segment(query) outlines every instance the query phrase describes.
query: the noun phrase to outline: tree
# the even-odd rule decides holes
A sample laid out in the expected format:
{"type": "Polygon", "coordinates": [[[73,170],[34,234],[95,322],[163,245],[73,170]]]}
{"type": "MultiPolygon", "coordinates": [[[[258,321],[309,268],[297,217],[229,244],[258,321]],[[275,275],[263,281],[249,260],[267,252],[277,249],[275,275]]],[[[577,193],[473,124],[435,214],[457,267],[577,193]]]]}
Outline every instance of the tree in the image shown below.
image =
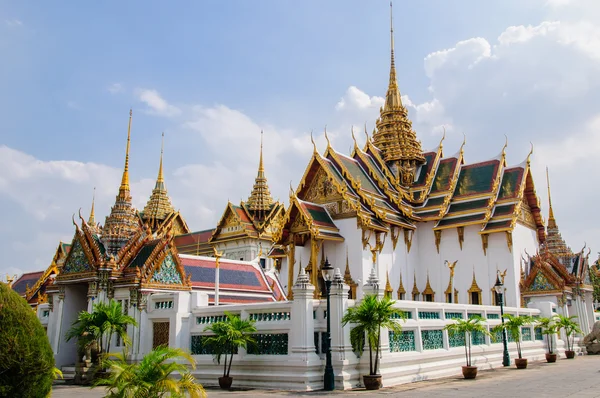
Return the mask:
{"type": "Polygon", "coordinates": [[[381,329],[385,328],[396,333],[401,332],[402,328],[400,324],[394,318],[405,320],[406,316],[402,310],[393,307],[395,301],[386,296],[380,300],[376,295],[366,295],[363,299],[357,306],[349,308],[342,319],[342,325],[353,324],[356,326],[351,330],[351,340],[361,345],[353,347],[354,351],[363,352],[363,345],[359,343],[364,341],[364,336],[366,335],[369,348],[369,366],[370,375],[378,375],[380,342],[381,329]],[[375,350],[375,359],[373,362],[373,350],[375,350]]]}
{"type": "Polygon", "coordinates": [[[492,329],[492,333],[498,331],[505,329],[514,339],[517,346],[518,358],[522,360],[521,343],[521,328],[526,325],[533,323],[533,317],[525,315],[521,315],[517,316],[509,314],[505,314],[503,317],[505,321],[492,329]]]}
{"type": "Polygon", "coordinates": [[[4,283],[0,283],[0,397],[18,397],[31,398],[44,397],[49,395],[56,370],[53,353],[45,331],[34,312],[26,301],[4,283]]]}
{"type": "Polygon", "coordinates": [[[114,335],[118,335],[126,345],[130,344],[126,329],[128,325],[136,326],[137,324],[134,318],[124,314],[120,303],[111,299],[108,303],[98,303],[94,305],[92,313],[85,311],[80,312],[77,319],[69,330],[66,335],[66,342],[76,337],[80,346],[88,347],[95,342],[98,345],[100,353],[104,353],[106,348],[106,352],[110,352],[110,343],[114,335]]]}
{"type": "Polygon", "coordinates": [[[466,336],[465,344],[466,366],[472,366],[471,355],[472,335],[476,333],[480,333],[484,335],[491,336],[490,332],[482,322],[483,320],[479,315],[466,320],[462,319],[455,320],[455,322],[447,325],[443,328],[452,336],[456,334],[466,336]]]}
{"type": "Polygon", "coordinates": [[[242,320],[239,316],[225,311],[226,320],[214,323],[206,327],[204,331],[212,332],[214,334],[206,338],[205,343],[212,348],[218,363],[220,364],[220,360],[223,355],[225,356],[223,377],[229,377],[234,353],[238,347],[247,348],[248,344],[254,344],[255,341],[251,334],[256,332],[255,321],[251,320],[242,320]],[[227,355],[230,355],[228,365],[227,355]]]}
{"type": "Polygon", "coordinates": [[[573,351],[574,342],[574,338],[576,333],[582,333],[582,332],[577,322],[574,319],[578,317],[575,315],[569,317],[558,314],[556,320],[556,326],[558,330],[563,329],[565,330],[567,346],[567,351],[573,351]]]}
{"type": "Polygon", "coordinates": [[[542,317],[537,319],[538,324],[542,330],[542,334],[547,336],[546,340],[547,342],[548,354],[553,354],[554,352],[553,340],[552,336],[557,333],[557,326],[555,322],[555,318],[542,317]]]}
{"type": "Polygon", "coordinates": [[[178,361],[182,358],[188,361],[192,369],[195,369],[195,362],[190,354],[178,349],[161,346],[146,354],[140,363],[127,363],[125,353],[114,354],[106,361],[109,371],[107,377],[98,379],[94,382],[94,386],[105,386],[107,390],[106,398],[158,398],[165,397],[182,398],[188,396],[192,398],[205,398],[206,394],[201,384],[197,383],[186,365],[178,361]],[[169,377],[174,373],[178,374],[178,379],[169,377]]]}

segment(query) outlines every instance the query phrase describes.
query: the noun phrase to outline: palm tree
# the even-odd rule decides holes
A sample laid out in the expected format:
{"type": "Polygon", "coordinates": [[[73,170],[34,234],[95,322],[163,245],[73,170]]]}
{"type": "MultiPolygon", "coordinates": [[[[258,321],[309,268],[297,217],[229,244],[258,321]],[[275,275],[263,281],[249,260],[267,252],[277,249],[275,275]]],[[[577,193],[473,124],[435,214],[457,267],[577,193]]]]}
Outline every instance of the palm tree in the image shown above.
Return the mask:
{"type": "Polygon", "coordinates": [[[224,365],[223,378],[229,378],[233,356],[239,347],[246,349],[248,345],[256,343],[251,334],[256,332],[255,320],[242,320],[239,316],[225,311],[226,320],[214,323],[206,327],[203,331],[211,332],[214,334],[205,338],[205,343],[212,348],[214,355],[220,365],[221,356],[225,356],[224,365]]]}
{"type": "Polygon", "coordinates": [[[574,344],[574,337],[575,333],[582,333],[582,332],[577,322],[574,319],[578,317],[575,315],[568,317],[561,314],[557,315],[556,324],[558,330],[563,329],[565,330],[567,346],[567,351],[572,352],[574,344]]]}
{"type": "Polygon", "coordinates": [[[350,323],[356,326],[351,330],[351,340],[355,342],[358,346],[353,347],[354,351],[362,352],[364,347],[364,337],[366,333],[369,350],[369,375],[373,376],[378,375],[380,342],[381,329],[385,328],[398,334],[402,329],[401,325],[393,318],[405,320],[407,316],[399,309],[393,308],[395,301],[388,297],[384,297],[380,300],[376,295],[366,295],[358,306],[349,308],[342,319],[342,323],[344,326],[350,323]],[[375,361],[373,361],[373,350],[375,350],[375,361]]]}
{"type": "Polygon", "coordinates": [[[532,317],[527,315],[519,315],[517,316],[509,314],[505,314],[503,317],[505,321],[492,329],[493,332],[504,330],[511,334],[517,346],[518,358],[522,360],[521,343],[521,329],[523,326],[531,324],[534,321],[532,317]]]}
{"type": "Polygon", "coordinates": [[[127,347],[130,343],[127,333],[127,326],[130,325],[136,326],[137,324],[134,318],[125,314],[124,310],[119,302],[111,299],[107,304],[103,303],[99,303],[95,305],[95,311],[99,312],[101,317],[104,321],[102,326],[103,332],[106,335],[107,347],[106,353],[110,353],[110,346],[113,335],[118,335],[127,347]]]}
{"type": "Polygon", "coordinates": [[[188,361],[192,369],[195,369],[195,362],[191,355],[180,349],[161,346],[146,354],[140,363],[127,363],[125,353],[114,354],[105,362],[109,367],[109,372],[106,378],[97,379],[93,386],[104,386],[108,389],[106,398],[159,398],[168,396],[176,398],[189,396],[191,398],[205,398],[206,394],[201,384],[197,383],[186,365],[177,361],[182,358],[188,361]],[[180,375],[179,379],[169,378],[173,373],[180,375]]]}
{"type": "Polygon", "coordinates": [[[555,318],[542,317],[537,319],[538,326],[542,329],[542,334],[547,336],[546,338],[547,344],[548,354],[554,354],[553,338],[551,337],[557,333],[557,326],[555,322],[555,318]]]}
{"type": "Polygon", "coordinates": [[[447,330],[451,337],[455,335],[455,334],[466,335],[465,346],[466,364],[467,368],[472,366],[471,356],[472,342],[472,335],[476,333],[480,333],[484,335],[491,336],[491,335],[486,326],[482,323],[484,319],[479,316],[476,316],[466,320],[462,319],[458,319],[454,322],[445,326],[443,330],[447,330]]]}
{"type": "Polygon", "coordinates": [[[92,314],[85,311],[80,312],[77,319],[67,333],[66,338],[66,342],[77,337],[80,347],[89,348],[93,343],[98,343],[99,352],[103,353],[106,346],[106,352],[110,352],[110,343],[114,334],[118,334],[127,346],[130,342],[126,332],[127,325],[131,325],[136,326],[137,324],[134,318],[124,314],[120,303],[111,299],[108,304],[102,303],[94,304],[92,314]]]}

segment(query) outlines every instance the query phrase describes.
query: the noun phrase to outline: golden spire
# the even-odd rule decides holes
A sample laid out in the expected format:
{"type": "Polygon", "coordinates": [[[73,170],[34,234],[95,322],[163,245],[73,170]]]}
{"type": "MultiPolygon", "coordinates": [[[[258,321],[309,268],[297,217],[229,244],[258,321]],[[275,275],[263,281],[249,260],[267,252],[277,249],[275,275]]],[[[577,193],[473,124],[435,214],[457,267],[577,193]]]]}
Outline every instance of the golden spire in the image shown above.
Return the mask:
{"type": "Polygon", "coordinates": [[[95,214],[94,210],[95,206],[95,192],[96,188],[94,187],[93,199],[92,201],[91,210],[88,222],[88,225],[93,226],[97,225],[96,224],[95,219],[95,214]]]}
{"type": "Polygon", "coordinates": [[[382,151],[385,162],[392,163],[391,168],[397,175],[402,174],[402,181],[404,185],[409,185],[414,182],[417,166],[425,162],[420,143],[417,139],[416,134],[412,128],[412,123],[409,119],[407,109],[403,106],[397,80],[395,64],[392,4],[390,1],[390,53],[391,57],[389,82],[384,105],[380,110],[380,116],[376,123],[376,130],[373,135],[373,144],[382,151]]]}
{"type": "Polygon", "coordinates": [[[130,109],[129,115],[128,132],[126,150],[125,164],[122,179],[121,185],[119,190],[121,195],[121,192],[128,191],[130,190],[129,179],[129,161],[130,139],[131,130],[132,114],[132,109],[130,109]]]}
{"type": "Polygon", "coordinates": [[[157,184],[162,183],[164,183],[163,170],[163,162],[164,142],[164,132],[162,132],[161,143],[161,152],[160,157],[159,170],[157,180],[157,184]]]}
{"type": "Polygon", "coordinates": [[[263,162],[263,133],[261,130],[261,142],[259,164],[258,172],[252,192],[247,201],[247,205],[248,209],[255,212],[255,216],[259,219],[264,219],[273,204],[273,200],[270,193],[265,174],[263,162]]]}
{"type": "Polygon", "coordinates": [[[549,174],[548,167],[546,167],[547,185],[548,192],[549,212],[548,224],[548,228],[555,228],[557,227],[556,222],[553,211],[551,197],[551,191],[550,187],[549,174]]]}
{"type": "Polygon", "coordinates": [[[403,295],[406,294],[406,291],[403,285],[402,273],[400,271],[400,276],[399,287],[397,291],[397,296],[399,300],[402,299],[403,299],[403,295]]]}
{"type": "Polygon", "coordinates": [[[119,251],[139,229],[139,218],[137,212],[132,205],[132,199],[130,195],[129,176],[128,172],[129,168],[129,158],[132,112],[130,108],[129,116],[128,133],[125,164],[122,180],[118,195],[109,215],[106,217],[102,233],[102,241],[109,255],[115,256],[119,251]]]}
{"type": "Polygon", "coordinates": [[[161,142],[161,150],[158,175],[153,191],[147,203],[142,212],[142,220],[149,225],[154,232],[159,227],[161,222],[167,218],[169,214],[176,212],[172,205],[165,186],[163,171],[164,138],[164,133],[163,131],[161,142]]]}
{"type": "Polygon", "coordinates": [[[554,216],[551,198],[551,194],[548,168],[546,168],[548,193],[549,209],[549,214],[547,227],[546,229],[547,235],[545,243],[546,248],[553,254],[558,257],[568,260],[573,253],[564,240],[561,235],[554,216]]]}
{"type": "Polygon", "coordinates": [[[385,296],[391,299],[392,297],[393,291],[389,278],[389,270],[387,270],[386,273],[386,282],[384,292],[385,296]]]}

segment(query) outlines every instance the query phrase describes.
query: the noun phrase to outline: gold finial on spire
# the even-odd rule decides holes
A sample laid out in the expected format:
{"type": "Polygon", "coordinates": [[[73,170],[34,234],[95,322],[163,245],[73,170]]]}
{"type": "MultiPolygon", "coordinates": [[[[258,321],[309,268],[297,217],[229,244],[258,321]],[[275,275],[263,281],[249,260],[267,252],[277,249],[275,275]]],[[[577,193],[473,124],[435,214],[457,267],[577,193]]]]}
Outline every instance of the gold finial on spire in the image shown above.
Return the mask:
{"type": "Polygon", "coordinates": [[[163,168],[163,163],[164,143],[164,132],[162,132],[161,143],[161,152],[160,157],[159,170],[157,180],[157,184],[160,183],[164,183],[163,168]]]}
{"type": "Polygon", "coordinates": [[[527,165],[530,165],[530,159],[534,151],[534,146],[532,142],[530,142],[531,148],[530,152],[528,153],[527,160],[527,165]]]}
{"type": "Polygon", "coordinates": [[[96,188],[94,187],[93,193],[93,197],[90,214],[88,222],[88,225],[93,226],[95,226],[95,194],[96,188]]]}
{"type": "Polygon", "coordinates": [[[264,172],[263,157],[263,130],[261,130],[261,138],[260,151],[259,168],[259,172],[264,172]]]}
{"type": "Polygon", "coordinates": [[[384,295],[389,298],[391,299],[393,294],[393,290],[389,279],[389,270],[386,270],[386,282],[384,291],[384,295]]]}
{"type": "Polygon", "coordinates": [[[331,145],[330,146],[330,141],[328,137],[326,127],[327,129],[327,125],[325,125],[324,132],[324,133],[326,140],[328,149],[331,145]]]}
{"type": "Polygon", "coordinates": [[[549,171],[547,166],[546,168],[547,184],[548,194],[549,210],[548,227],[551,228],[555,228],[556,226],[556,222],[553,211],[551,197],[551,193],[549,177],[549,171]]]}
{"type": "Polygon", "coordinates": [[[463,141],[460,148],[460,154],[463,155],[464,153],[464,148],[466,144],[466,135],[463,131],[463,141]]]}
{"type": "Polygon", "coordinates": [[[314,153],[318,154],[318,150],[316,144],[314,140],[313,133],[312,129],[310,133],[311,142],[313,145],[314,153]]]}
{"type": "Polygon", "coordinates": [[[128,130],[126,150],[125,165],[120,188],[120,192],[123,191],[130,191],[129,180],[129,172],[128,174],[129,166],[129,161],[130,139],[131,128],[132,116],[132,109],[130,109],[129,116],[128,130]]]}

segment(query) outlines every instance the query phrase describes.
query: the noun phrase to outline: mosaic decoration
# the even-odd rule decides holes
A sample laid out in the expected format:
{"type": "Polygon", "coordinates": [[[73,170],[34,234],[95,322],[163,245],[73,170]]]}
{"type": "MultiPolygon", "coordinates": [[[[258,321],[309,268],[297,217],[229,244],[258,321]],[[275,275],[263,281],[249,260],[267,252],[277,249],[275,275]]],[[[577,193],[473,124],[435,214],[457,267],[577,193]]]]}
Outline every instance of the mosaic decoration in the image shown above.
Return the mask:
{"type": "Polygon", "coordinates": [[[521,330],[521,340],[524,341],[532,341],[532,337],[531,328],[527,327],[522,327],[521,330]]]}
{"type": "MultiPolygon", "coordinates": [[[[493,341],[496,343],[502,343],[502,330],[498,330],[492,333],[493,338],[493,341]]],[[[515,341],[514,338],[509,330],[507,330],[507,341],[509,342],[513,342],[515,341]]]]}
{"type": "Polygon", "coordinates": [[[176,264],[170,252],[165,258],[159,268],[154,274],[150,282],[165,284],[183,284],[179,271],[177,269],[176,264]]]}
{"type": "Polygon", "coordinates": [[[498,314],[488,314],[487,317],[489,319],[500,319],[500,315],[498,314]]]}
{"type": "Polygon", "coordinates": [[[443,345],[443,335],[442,330],[421,330],[421,336],[424,350],[440,349],[444,348],[443,345]]]}
{"type": "Polygon", "coordinates": [[[390,352],[399,352],[416,351],[415,339],[413,330],[409,330],[405,331],[401,331],[400,333],[396,333],[392,331],[389,331],[389,346],[390,352]]]}
{"type": "Polygon", "coordinates": [[[419,311],[418,316],[419,314],[419,319],[440,319],[440,314],[439,312],[419,311]]]}
{"type": "Polygon", "coordinates": [[[465,334],[461,333],[455,333],[451,334],[450,332],[449,337],[449,343],[450,347],[461,347],[465,346],[466,342],[465,334]]]}
{"type": "Polygon", "coordinates": [[[541,327],[537,327],[534,329],[535,335],[535,340],[540,341],[544,339],[542,332],[542,328],[541,327]]]}
{"type": "Polygon", "coordinates": [[[280,334],[254,334],[253,336],[257,344],[249,344],[247,352],[250,355],[288,355],[288,333],[284,333],[280,334]]]}
{"type": "Polygon", "coordinates": [[[485,336],[483,333],[475,331],[476,332],[471,333],[471,344],[474,345],[486,345],[485,336]]]}
{"type": "Polygon", "coordinates": [[[63,267],[61,273],[67,274],[68,273],[73,273],[89,271],[93,270],[78,239],[76,238],[69,254],[69,256],[63,267]]]}
{"type": "Polygon", "coordinates": [[[290,320],[291,316],[290,312],[277,312],[275,313],[254,313],[249,315],[249,319],[260,322],[263,321],[263,322],[280,321],[290,320]]]}
{"type": "Polygon", "coordinates": [[[459,312],[446,312],[445,314],[445,318],[448,319],[463,319],[463,314],[459,312]]]}
{"type": "Polygon", "coordinates": [[[550,283],[546,277],[545,275],[544,275],[540,272],[538,272],[530,288],[531,291],[538,291],[553,290],[554,288],[550,283]]]}

